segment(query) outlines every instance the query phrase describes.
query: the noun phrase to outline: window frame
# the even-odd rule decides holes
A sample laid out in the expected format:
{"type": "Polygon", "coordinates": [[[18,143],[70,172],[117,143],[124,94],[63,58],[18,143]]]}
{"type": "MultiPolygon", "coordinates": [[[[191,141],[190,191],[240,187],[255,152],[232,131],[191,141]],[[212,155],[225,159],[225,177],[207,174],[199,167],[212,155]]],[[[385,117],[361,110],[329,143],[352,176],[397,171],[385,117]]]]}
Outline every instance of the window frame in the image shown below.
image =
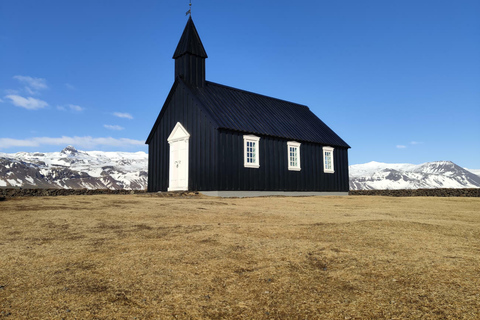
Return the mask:
{"type": "Polygon", "coordinates": [[[291,171],[301,171],[301,153],[300,149],[301,143],[294,141],[288,141],[287,144],[287,158],[288,170],[291,171]],[[296,151],[296,155],[297,161],[296,165],[292,165],[291,152],[290,148],[294,148],[296,151]]]}
{"type": "Polygon", "coordinates": [[[323,162],[324,172],[327,173],[334,173],[334,148],[332,147],[324,146],[323,149],[323,162]],[[327,158],[330,158],[330,168],[328,168],[327,158]],[[327,154],[327,153],[329,153],[328,157],[327,154]]]}
{"type": "Polygon", "coordinates": [[[260,166],[260,160],[259,162],[260,157],[259,146],[260,137],[259,137],[252,135],[245,135],[243,136],[244,142],[244,167],[249,168],[259,168],[260,166]],[[254,156],[254,162],[250,162],[248,161],[249,159],[247,149],[248,151],[247,142],[251,142],[255,144],[254,156]]]}

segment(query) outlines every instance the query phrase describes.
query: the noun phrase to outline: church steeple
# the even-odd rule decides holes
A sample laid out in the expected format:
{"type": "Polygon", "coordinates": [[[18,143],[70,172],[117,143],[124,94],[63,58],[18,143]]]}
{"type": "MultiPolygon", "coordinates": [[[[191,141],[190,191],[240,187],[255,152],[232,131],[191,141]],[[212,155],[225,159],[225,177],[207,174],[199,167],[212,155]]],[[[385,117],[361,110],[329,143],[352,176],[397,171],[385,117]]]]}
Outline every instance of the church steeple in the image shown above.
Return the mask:
{"type": "Polygon", "coordinates": [[[200,87],[205,84],[205,59],[208,57],[199,36],[192,19],[190,16],[174,54],[172,59],[175,59],[175,77],[181,77],[186,83],[200,87]]]}

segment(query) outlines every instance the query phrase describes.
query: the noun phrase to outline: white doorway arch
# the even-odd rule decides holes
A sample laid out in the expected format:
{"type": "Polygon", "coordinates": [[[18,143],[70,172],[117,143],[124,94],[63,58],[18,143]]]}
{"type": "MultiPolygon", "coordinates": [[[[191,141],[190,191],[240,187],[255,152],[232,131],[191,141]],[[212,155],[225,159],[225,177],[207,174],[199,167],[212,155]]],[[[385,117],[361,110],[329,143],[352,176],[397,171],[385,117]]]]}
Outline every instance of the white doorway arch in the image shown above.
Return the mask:
{"type": "Polygon", "coordinates": [[[169,173],[169,184],[168,191],[173,191],[188,190],[189,147],[189,139],[190,135],[182,125],[178,121],[167,140],[170,148],[169,173]]]}

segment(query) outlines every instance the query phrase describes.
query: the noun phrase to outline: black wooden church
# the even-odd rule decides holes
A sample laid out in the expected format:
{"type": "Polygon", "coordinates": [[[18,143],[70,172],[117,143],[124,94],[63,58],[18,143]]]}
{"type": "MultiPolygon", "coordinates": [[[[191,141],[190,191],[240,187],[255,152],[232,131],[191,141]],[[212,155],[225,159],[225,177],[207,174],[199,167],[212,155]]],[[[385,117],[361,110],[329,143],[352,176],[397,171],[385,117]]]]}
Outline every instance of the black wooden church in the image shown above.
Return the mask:
{"type": "Polygon", "coordinates": [[[247,194],[254,191],[259,194],[269,194],[308,192],[336,192],[344,193],[349,191],[348,162],[348,144],[343,140],[305,106],[207,81],[205,77],[205,61],[207,55],[191,17],[190,16],[173,56],[175,60],[175,81],[146,142],[149,147],[148,192],[181,190],[202,191],[215,191],[209,194],[247,194]]]}

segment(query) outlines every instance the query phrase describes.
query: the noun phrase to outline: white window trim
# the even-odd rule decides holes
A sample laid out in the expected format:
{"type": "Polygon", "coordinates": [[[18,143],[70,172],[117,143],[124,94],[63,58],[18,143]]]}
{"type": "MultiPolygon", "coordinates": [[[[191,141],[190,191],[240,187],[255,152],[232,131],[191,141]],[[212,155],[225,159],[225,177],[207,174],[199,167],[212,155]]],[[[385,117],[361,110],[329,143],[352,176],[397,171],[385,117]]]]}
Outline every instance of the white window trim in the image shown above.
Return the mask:
{"type": "Polygon", "coordinates": [[[244,167],[251,168],[258,168],[260,167],[259,160],[260,159],[259,144],[260,137],[255,136],[251,135],[245,135],[243,136],[244,142],[244,167]],[[255,163],[248,163],[247,160],[247,142],[254,142],[256,147],[255,154],[255,163]]]}
{"type": "Polygon", "coordinates": [[[334,173],[334,148],[332,147],[323,147],[323,162],[324,172],[327,173],[334,173]],[[326,169],[326,153],[329,152],[330,152],[331,164],[331,168],[326,169]]]}
{"type": "Polygon", "coordinates": [[[288,170],[293,171],[301,171],[300,149],[301,143],[299,143],[295,141],[288,141],[287,144],[287,156],[288,170]],[[297,150],[297,166],[291,166],[290,157],[290,147],[296,148],[297,150]]]}

